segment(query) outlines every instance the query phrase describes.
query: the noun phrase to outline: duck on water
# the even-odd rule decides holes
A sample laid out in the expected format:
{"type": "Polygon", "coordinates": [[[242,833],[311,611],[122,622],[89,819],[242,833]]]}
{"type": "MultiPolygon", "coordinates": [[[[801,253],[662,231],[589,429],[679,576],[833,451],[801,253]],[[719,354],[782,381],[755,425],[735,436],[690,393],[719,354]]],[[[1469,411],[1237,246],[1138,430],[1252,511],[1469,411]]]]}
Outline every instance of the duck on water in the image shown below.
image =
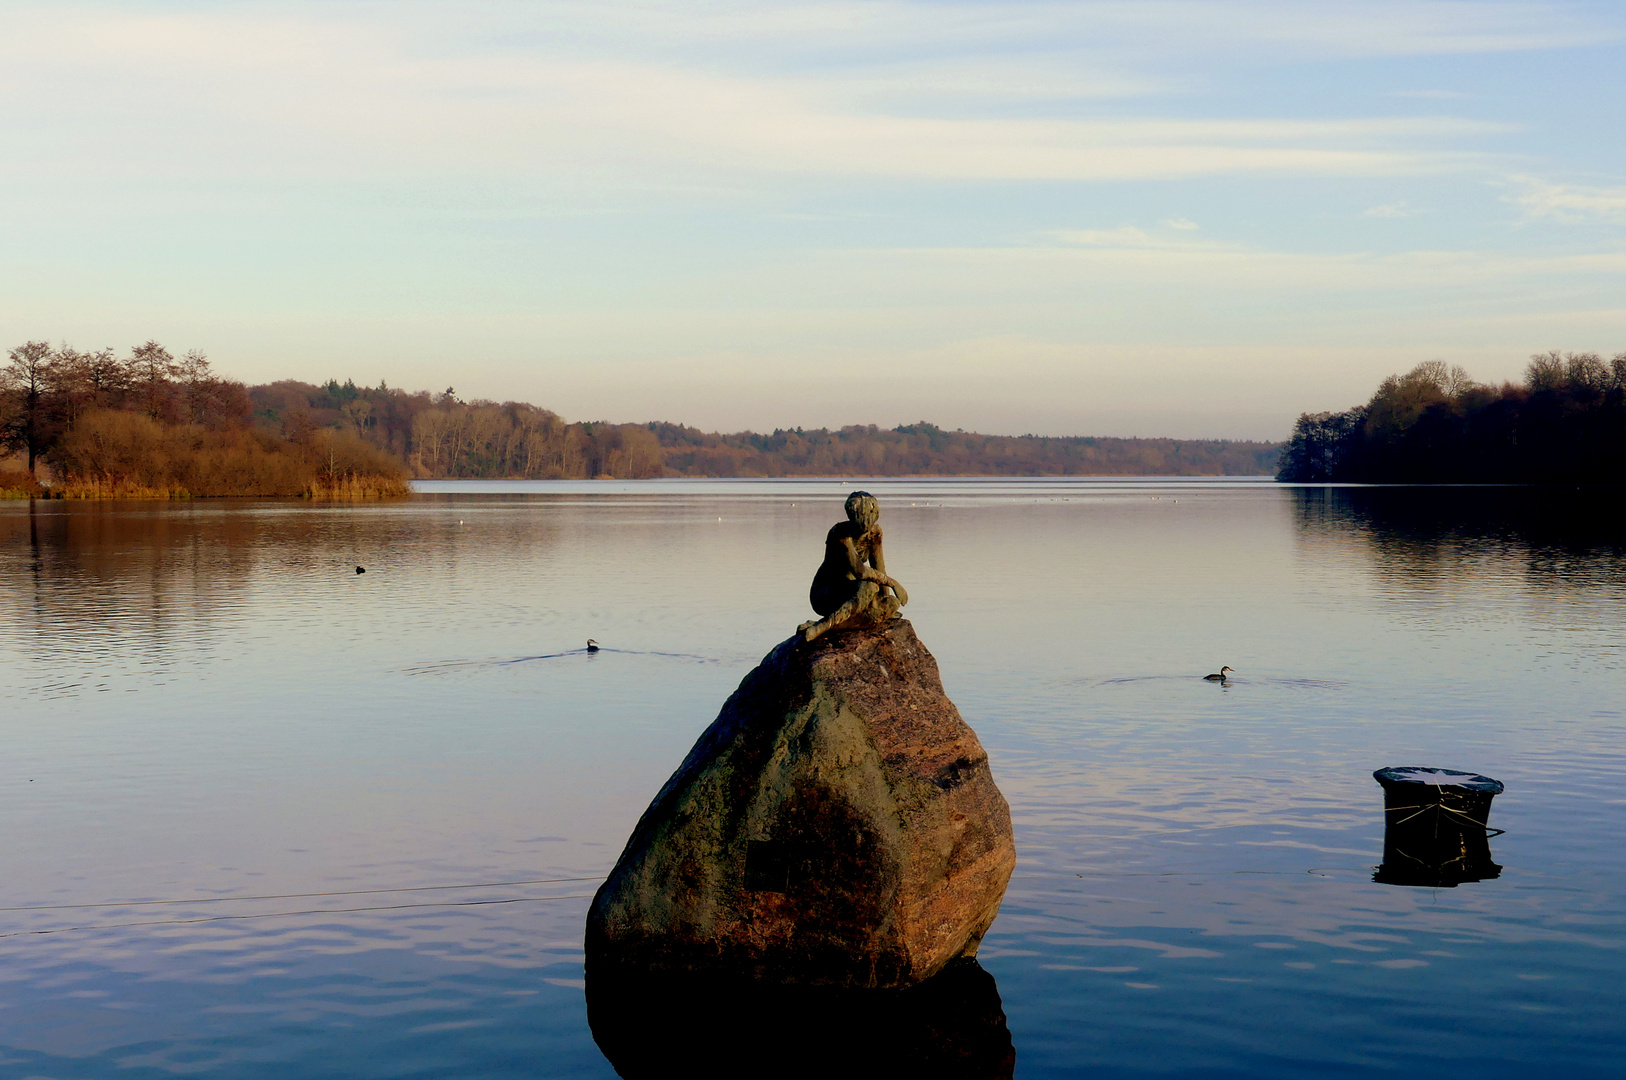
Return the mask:
{"type": "Polygon", "coordinates": [[[1228,680],[1228,673],[1234,673],[1234,670],[1228,666],[1222,666],[1221,670],[1217,673],[1208,674],[1203,677],[1206,681],[1224,682],[1228,680]]]}

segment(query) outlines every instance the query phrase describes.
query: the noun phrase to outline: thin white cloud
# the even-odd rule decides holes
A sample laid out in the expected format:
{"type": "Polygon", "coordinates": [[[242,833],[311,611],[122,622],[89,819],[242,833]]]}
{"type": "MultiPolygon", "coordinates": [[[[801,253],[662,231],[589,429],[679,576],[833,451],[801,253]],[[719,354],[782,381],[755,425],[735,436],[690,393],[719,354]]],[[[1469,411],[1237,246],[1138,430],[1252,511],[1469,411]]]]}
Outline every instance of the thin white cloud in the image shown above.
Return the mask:
{"type": "Polygon", "coordinates": [[[1469,99],[1472,95],[1462,92],[1446,90],[1404,90],[1400,91],[1391,91],[1387,96],[1399,98],[1430,100],[1462,100],[1469,99]]]}
{"type": "MultiPolygon", "coordinates": [[[[1504,52],[1596,45],[1619,37],[1619,27],[1564,3],[1496,0],[1349,0],[1333,5],[1320,0],[1155,0],[924,2],[917,0],[723,0],[702,5],[666,0],[612,3],[589,1],[531,4],[531,22],[550,36],[590,43],[608,38],[645,42],[657,50],[757,48],[777,62],[835,51],[846,57],[944,52],[1069,49],[1132,57],[1154,53],[1183,55],[1267,51],[1302,58],[1443,55],[1504,52]]],[[[415,21],[435,21],[451,10],[465,26],[493,20],[464,4],[399,4],[415,21]]],[[[501,7],[496,17],[511,24],[519,8],[501,7]]]]}
{"type": "MultiPolygon", "coordinates": [[[[20,21],[0,48],[0,79],[21,114],[57,115],[61,122],[25,132],[36,150],[13,158],[54,158],[78,170],[87,154],[136,176],[195,168],[202,175],[419,169],[460,174],[485,171],[578,175],[609,167],[946,179],[1126,179],[1247,174],[1370,176],[1428,173],[1467,167],[1480,158],[1450,145],[1459,140],[1511,130],[1504,125],[1445,117],[1377,117],[1353,119],[1186,119],[1134,116],[1082,119],[1042,116],[919,115],[854,103],[876,85],[873,73],[750,75],[635,59],[563,59],[550,54],[430,55],[401,31],[373,33],[355,25],[262,20],[214,15],[104,16],[82,24],[42,15],[20,21]]],[[[38,173],[38,160],[17,166],[38,173]]]]}
{"type": "Polygon", "coordinates": [[[1626,224],[1626,186],[1610,187],[1553,184],[1532,176],[1513,176],[1508,179],[1521,189],[1503,198],[1522,208],[1528,218],[1553,220],[1569,223],[1596,221],[1626,224]]]}
{"type": "Polygon", "coordinates": [[[1166,220],[1163,223],[1165,227],[1183,231],[1192,231],[1199,230],[1200,226],[1196,223],[1186,218],[1175,218],[1166,220]]]}
{"type": "MultiPolygon", "coordinates": [[[[1039,237],[1041,247],[1052,246],[1115,249],[1119,250],[1160,249],[1187,251],[1202,251],[1225,250],[1224,245],[1209,241],[1195,241],[1191,238],[1150,233],[1135,226],[1126,225],[1113,229],[1058,230],[1039,237]]],[[[1186,232],[1196,229],[1195,224],[1176,225],[1172,222],[1164,222],[1165,226],[1186,232]]]]}
{"type": "MultiPolygon", "coordinates": [[[[1468,250],[1416,250],[1393,253],[1289,251],[1125,226],[1113,229],[1066,230],[1034,238],[1032,243],[1006,246],[835,251],[808,260],[810,280],[796,283],[805,296],[818,289],[817,280],[840,280],[842,290],[875,288],[882,281],[907,282],[890,290],[904,304],[936,296],[961,306],[980,294],[982,302],[1042,305],[1080,294],[1098,295],[1100,290],[1139,287],[1196,288],[1210,295],[1245,293],[1270,297],[1279,321],[1294,321],[1300,298],[1406,293],[1411,299],[1451,288],[1483,288],[1489,296],[1509,287],[1525,291],[1527,298],[1549,289],[1597,288],[1612,292],[1626,285],[1626,250],[1554,255],[1468,250]]],[[[1318,303],[1301,310],[1331,319],[1318,303]]]]}
{"type": "Polygon", "coordinates": [[[932,113],[946,110],[1121,99],[1166,94],[1179,85],[1166,78],[1130,74],[1109,63],[1081,61],[1077,57],[1043,55],[957,56],[864,64],[816,74],[799,73],[798,81],[810,91],[816,90],[832,102],[905,111],[922,110],[932,113]]]}
{"type": "Polygon", "coordinates": [[[1394,219],[1412,217],[1422,212],[1404,200],[1372,206],[1363,212],[1364,216],[1378,218],[1394,219]]]}
{"type": "Polygon", "coordinates": [[[1150,234],[1134,226],[1122,226],[1116,229],[1105,230],[1101,229],[1065,230],[1050,234],[1049,238],[1062,244],[1087,247],[1138,248],[1158,246],[1159,241],[1150,234]]]}

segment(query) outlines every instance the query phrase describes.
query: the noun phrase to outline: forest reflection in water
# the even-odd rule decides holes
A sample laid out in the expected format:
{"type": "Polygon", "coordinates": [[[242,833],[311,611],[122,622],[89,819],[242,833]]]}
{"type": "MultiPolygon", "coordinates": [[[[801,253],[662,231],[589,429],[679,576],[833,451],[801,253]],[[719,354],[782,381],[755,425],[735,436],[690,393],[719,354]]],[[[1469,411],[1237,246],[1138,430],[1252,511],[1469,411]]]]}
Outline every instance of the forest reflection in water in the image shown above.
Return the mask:
{"type": "MultiPolygon", "coordinates": [[[[808,1040],[796,1001],[738,1001],[707,1016],[693,990],[584,983],[581,929],[589,896],[645,806],[743,675],[805,615],[807,582],[849,483],[478,484],[371,507],[285,501],[0,505],[0,819],[1,907],[0,970],[2,1071],[148,1080],[163,1076],[633,1075],[662,1055],[756,1046],[757,1030],[808,1040]]],[[[1399,1060],[1473,1068],[1478,1076],[1609,1075],[1626,1040],[1626,855],[1613,840],[1626,826],[1626,541],[1613,493],[1512,490],[1297,488],[1254,481],[865,481],[882,500],[890,570],[910,587],[912,619],[1013,808],[1020,865],[962,996],[886,1021],[901,1054],[949,1016],[968,1037],[955,1061],[1022,1076],[1384,1074],[1399,1060]],[[1372,769],[1410,763],[1471,770],[1499,778],[1492,876],[1395,887],[1372,877],[1387,862],[1383,802],[1372,769]],[[1237,672],[1223,687],[1200,679],[1224,663],[1237,672]]],[[[845,1031],[844,1003],[816,1013],[845,1031]]]]}
{"type": "Polygon", "coordinates": [[[1357,540],[1369,546],[1376,567],[1393,583],[1427,588],[1441,580],[1470,577],[1485,569],[1485,560],[1519,560],[1532,590],[1552,589],[1618,598],[1626,594],[1626,489],[1558,486],[1463,487],[1456,486],[1328,487],[1291,488],[1297,527],[1313,542],[1336,544],[1357,540]]]}

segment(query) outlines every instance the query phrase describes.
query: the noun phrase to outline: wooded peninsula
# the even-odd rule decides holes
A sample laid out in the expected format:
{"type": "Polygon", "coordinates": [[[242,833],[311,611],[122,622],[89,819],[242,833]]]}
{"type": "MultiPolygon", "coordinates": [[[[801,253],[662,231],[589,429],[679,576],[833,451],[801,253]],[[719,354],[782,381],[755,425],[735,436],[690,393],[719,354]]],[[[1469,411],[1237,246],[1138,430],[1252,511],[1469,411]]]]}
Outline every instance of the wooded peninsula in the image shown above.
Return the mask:
{"type": "Polygon", "coordinates": [[[1626,483],[1626,351],[1606,362],[1599,354],[1551,352],[1532,356],[1521,383],[1480,384],[1459,367],[1432,360],[1384,380],[1368,402],[1345,411],[1301,415],[1282,453],[1277,479],[1300,482],[1427,483],[1626,483]]]}
{"type": "Polygon", "coordinates": [[[548,409],[522,402],[463,401],[451,387],[437,394],[330,381],[323,385],[287,380],[252,386],[218,376],[199,351],[179,357],[151,340],[121,357],[109,348],[92,353],[33,341],[12,349],[0,376],[0,454],[17,454],[17,468],[0,472],[0,495],[85,497],[293,496],[361,498],[407,494],[409,478],[641,479],[663,477],[1269,475],[1282,444],[1256,441],[982,435],[919,423],[884,430],[873,425],[718,434],[670,423],[567,422],[548,409]]]}

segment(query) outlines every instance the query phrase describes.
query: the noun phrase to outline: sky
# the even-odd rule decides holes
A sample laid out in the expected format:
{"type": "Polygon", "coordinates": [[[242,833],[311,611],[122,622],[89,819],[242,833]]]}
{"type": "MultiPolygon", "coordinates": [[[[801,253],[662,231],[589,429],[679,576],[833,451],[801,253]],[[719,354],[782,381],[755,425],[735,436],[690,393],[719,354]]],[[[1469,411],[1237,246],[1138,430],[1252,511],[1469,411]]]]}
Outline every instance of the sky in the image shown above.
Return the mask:
{"type": "Polygon", "coordinates": [[[218,371],[246,381],[339,379],[542,404],[571,419],[672,420],[715,431],[913,422],[1005,434],[1282,438],[1298,413],[1353,406],[1385,375],[1441,358],[1488,382],[1518,377],[1533,351],[1626,351],[1626,10],[1619,2],[1022,2],[851,0],[623,2],[0,3],[0,348],[35,339],[123,351],[147,339],[208,353],[218,371]]]}

